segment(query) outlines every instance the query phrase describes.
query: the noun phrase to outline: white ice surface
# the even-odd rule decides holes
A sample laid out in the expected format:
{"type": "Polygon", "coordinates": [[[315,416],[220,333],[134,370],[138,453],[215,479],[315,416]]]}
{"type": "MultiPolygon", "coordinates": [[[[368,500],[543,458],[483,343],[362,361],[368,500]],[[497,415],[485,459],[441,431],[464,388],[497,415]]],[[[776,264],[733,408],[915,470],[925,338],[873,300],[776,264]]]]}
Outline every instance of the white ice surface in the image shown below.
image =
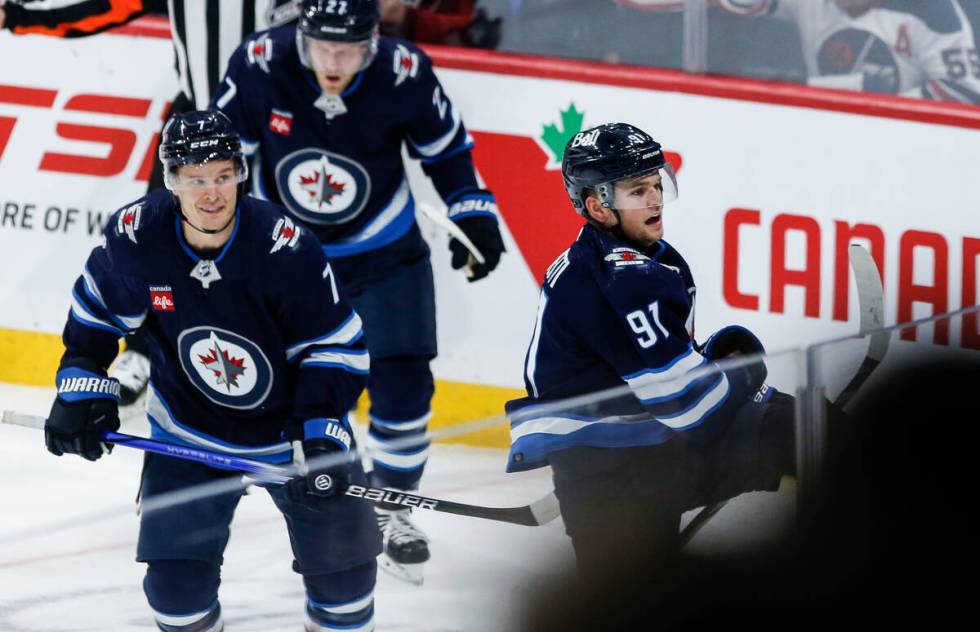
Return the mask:
{"type": "MultiPolygon", "coordinates": [[[[141,462],[139,451],[121,448],[94,464],[75,457],[54,458],[44,450],[42,435],[36,430],[0,425],[0,632],[134,631],[156,629],[140,588],[144,566],[133,561],[138,524],[133,505],[141,462]]],[[[419,631],[520,631],[526,598],[536,589],[574,570],[574,559],[560,519],[542,527],[525,527],[417,510],[416,521],[431,537],[432,560],[426,565],[424,586],[414,587],[380,572],[375,593],[377,630],[419,631]]],[[[222,573],[220,597],[228,631],[302,630],[304,596],[300,577],[290,570],[291,556],[284,524],[264,490],[255,490],[242,500],[236,515],[222,573]]],[[[542,469],[517,475],[504,473],[505,452],[498,450],[436,444],[422,482],[422,493],[433,497],[492,506],[526,505],[551,490],[550,470],[542,469]]],[[[715,517],[691,544],[692,550],[708,552],[763,543],[792,520],[794,501],[793,487],[785,483],[780,494],[751,494],[738,498],[715,517]]],[[[54,390],[0,385],[0,408],[45,415],[54,390]]],[[[138,435],[139,422],[122,429],[138,435]]]]}

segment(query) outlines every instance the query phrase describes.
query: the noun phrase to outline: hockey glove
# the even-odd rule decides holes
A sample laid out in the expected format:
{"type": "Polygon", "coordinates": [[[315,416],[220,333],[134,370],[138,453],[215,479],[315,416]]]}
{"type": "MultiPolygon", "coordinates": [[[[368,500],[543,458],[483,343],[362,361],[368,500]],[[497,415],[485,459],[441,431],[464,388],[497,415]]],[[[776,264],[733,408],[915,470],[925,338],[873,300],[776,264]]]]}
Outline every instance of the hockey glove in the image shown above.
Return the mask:
{"type": "Polygon", "coordinates": [[[331,497],[343,494],[351,482],[351,460],[346,458],[342,462],[337,462],[338,455],[348,455],[352,444],[352,436],[346,425],[335,419],[317,418],[300,423],[296,422],[290,424],[283,436],[293,444],[293,462],[302,474],[287,482],[287,495],[292,501],[317,511],[328,508],[331,497]]]}
{"type": "Polygon", "coordinates": [[[107,377],[106,372],[94,360],[78,358],[63,363],[56,376],[57,395],[45,425],[45,442],[48,450],[58,456],[65,454],[77,454],[91,461],[98,460],[105,453],[111,452],[112,445],[101,441],[102,433],[118,431],[120,425],[118,413],[118,406],[120,387],[116,379],[107,377]]]}
{"type": "MultiPolygon", "coordinates": [[[[764,354],[765,350],[760,340],[747,328],[737,325],[729,325],[715,332],[704,344],[700,349],[701,354],[709,360],[717,361],[740,355],[764,354]]],[[[749,390],[754,391],[762,387],[767,376],[767,368],[764,361],[760,360],[746,366],[740,367],[730,372],[740,374],[740,379],[744,380],[749,390]]]]}
{"type": "Polygon", "coordinates": [[[493,197],[489,192],[465,195],[449,208],[449,217],[462,231],[484,258],[484,263],[480,263],[460,240],[451,237],[449,248],[452,254],[451,264],[453,269],[460,269],[466,267],[468,279],[471,282],[484,278],[497,267],[501,255],[505,250],[497,219],[496,211],[497,207],[493,197]]]}

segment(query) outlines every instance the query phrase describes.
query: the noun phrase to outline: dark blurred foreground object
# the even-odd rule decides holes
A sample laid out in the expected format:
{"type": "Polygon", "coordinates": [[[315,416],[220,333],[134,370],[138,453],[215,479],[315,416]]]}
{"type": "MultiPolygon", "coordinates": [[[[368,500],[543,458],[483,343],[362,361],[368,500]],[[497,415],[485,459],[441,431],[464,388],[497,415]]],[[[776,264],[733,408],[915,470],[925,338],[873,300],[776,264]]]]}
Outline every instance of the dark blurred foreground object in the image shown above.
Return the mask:
{"type": "Polygon", "coordinates": [[[432,43],[490,49],[496,49],[501,39],[501,17],[490,18],[485,9],[476,5],[478,0],[381,0],[382,19],[381,30],[384,35],[400,37],[421,43],[432,43]]]}
{"type": "Polygon", "coordinates": [[[850,424],[833,428],[828,437],[823,486],[791,540],[767,550],[707,557],[688,550],[642,575],[622,575],[599,585],[578,585],[574,578],[538,592],[528,610],[526,630],[671,629],[709,624],[757,629],[785,625],[825,629],[846,619],[849,626],[927,625],[930,629],[960,628],[971,614],[972,575],[977,562],[977,540],[967,512],[976,492],[975,450],[980,438],[980,353],[977,358],[925,359],[892,374],[857,395],[850,424]]]}

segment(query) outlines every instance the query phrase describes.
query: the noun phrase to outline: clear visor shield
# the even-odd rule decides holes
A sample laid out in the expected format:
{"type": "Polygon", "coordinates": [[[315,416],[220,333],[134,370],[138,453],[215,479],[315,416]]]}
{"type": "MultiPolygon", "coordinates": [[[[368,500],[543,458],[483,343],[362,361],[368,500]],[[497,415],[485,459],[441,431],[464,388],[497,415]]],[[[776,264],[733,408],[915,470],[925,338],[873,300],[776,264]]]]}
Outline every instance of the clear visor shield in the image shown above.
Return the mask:
{"type": "Polygon", "coordinates": [[[603,186],[603,202],[617,209],[623,210],[638,209],[660,208],[667,203],[677,199],[678,193],[675,176],[670,164],[665,164],[663,167],[646,175],[624,179],[603,186]]]}
{"type": "Polygon", "coordinates": [[[346,42],[316,39],[308,36],[297,28],[297,46],[301,62],[314,73],[331,76],[344,77],[353,75],[368,67],[373,60],[377,49],[377,36],[357,42],[346,42]]]}
{"type": "Polygon", "coordinates": [[[191,192],[200,193],[209,190],[218,190],[224,187],[235,186],[247,179],[248,174],[247,167],[241,164],[234,162],[219,170],[209,169],[207,164],[181,166],[174,170],[166,168],[164,178],[165,186],[170,190],[176,192],[191,192]]]}

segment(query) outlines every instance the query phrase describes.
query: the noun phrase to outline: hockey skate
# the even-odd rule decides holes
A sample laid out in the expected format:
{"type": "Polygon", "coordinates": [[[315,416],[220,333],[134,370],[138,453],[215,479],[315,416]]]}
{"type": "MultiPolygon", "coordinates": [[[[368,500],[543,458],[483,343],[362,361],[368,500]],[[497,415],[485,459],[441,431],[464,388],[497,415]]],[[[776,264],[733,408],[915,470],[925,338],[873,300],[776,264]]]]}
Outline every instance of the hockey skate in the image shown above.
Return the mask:
{"type": "Polygon", "coordinates": [[[120,384],[120,406],[133,405],[146,390],[150,375],[150,363],[147,356],[137,351],[125,350],[114,362],[110,375],[118,380],[120,384]]]}
{"type": "Polygon", "coordinates": [[[430,557],[428,537],[411,522],[411,509],[389,510],[376,508],[378,525],[383,537],[383,551],[378,557],[378,563],[380,568],[399,579],[415,585],[422,585],[424,564],[430,557]]]}

